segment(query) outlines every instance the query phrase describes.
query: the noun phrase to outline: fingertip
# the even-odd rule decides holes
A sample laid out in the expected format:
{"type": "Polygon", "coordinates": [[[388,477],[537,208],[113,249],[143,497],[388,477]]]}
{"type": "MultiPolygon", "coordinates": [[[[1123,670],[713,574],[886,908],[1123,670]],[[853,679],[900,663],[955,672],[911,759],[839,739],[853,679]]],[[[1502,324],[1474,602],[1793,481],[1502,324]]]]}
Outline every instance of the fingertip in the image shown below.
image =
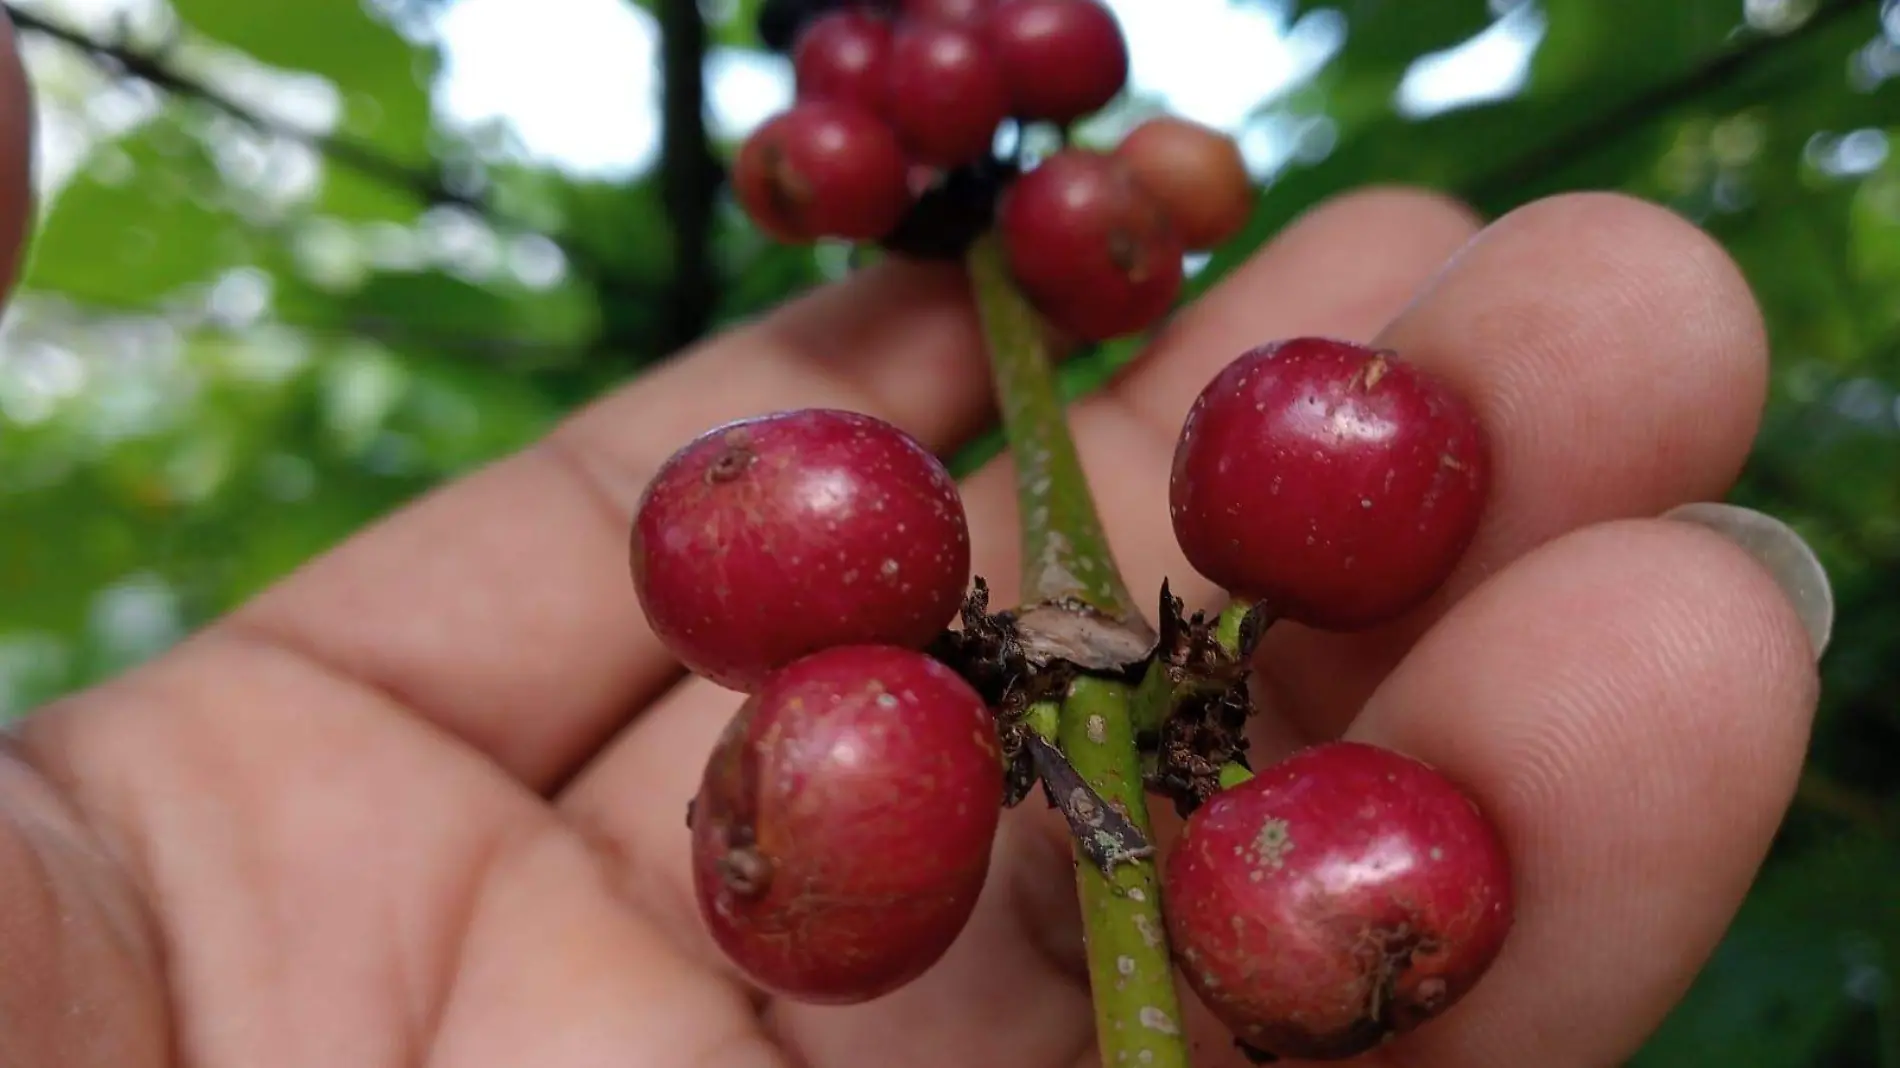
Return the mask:
{"type": "Polygon", "coordinates": [[[1294,218],[1283,234],[1314,226],[1327,226],[1342,218],[1351,218],[1356,225],[1375,226],[1381,222],[1409,231],[1427,242],[1462,244],[1479,232],[1486,222],[1477,209],[1448,192],[1427,187],[1388,183],[1370,183],[1324,198],[1294,218]]]}
{"type": "Polygon", "coordinates": [[[1759,428],[1768,383],[1768,353],[1761,313],[1747,280],[1719,243],[1686,219],[1658,205],[1615,193],[1575,193],[1539,200],[1506,214],[1470,243],[1379,340],[1457,384],[1478,410],[1497,455],[1493,506],[1453,587],[1456,593],[1536,544],[1593,521],[1655,514],[1684,501],[1721,497],[1738,477],[1759,428]]]}
{"type": "MultiPolygon", "coordinates": [[[[1723,813],[1738,817],[1746,806],[1778,816],[1792,792],[1819,687],[1804,624],[1773,578],[1744,550],[1706,528],[1662,520],[1620,520],[1583,528],[1535,550],[1473,592],[1424,637],[1374,695],[1347,735],[1392,745],[1464,777],[1506,823],[1546,818],[1581,787],[1616,789],[1600,814],[1606,817],[1724,798],[1723,813]],[[1735,791],[1723,789],[1730,777],[1741,779],[1735,791]]],[[[1521,829],[1564,841],[1576,827],[1525,825],[1521,829]]]]}
{"type": "Polygon", "coordinates": [[[1578,530],[1528,554],[1453,608],[1377,691],[1348,736],[1401,750],[1435,765],[1466,788],[1498,826],[1512,859],[1518,902],[1516,926],[1491,974],[1445,1024],[1414,1037],[1421,1061],[1481,1065],[1614,1063],[1652,1029],[1706,960],[1749,887],[1795,789],[1819,690],[1805,628],[1772,578],[1742,549],[1706,529],[1660,520],[1625,520],[1578,530]]]}
{"type": "MultiPolygon", "coordinates": [[[[1480,232],[1484,221],[1472,208],[1447,194],[1425,188],[1396,185],[1368,185],[1323,199],[1298,215],[1197,304],[1227,316],[1272,300],[1297,277],[1309,278],[1332,297],[1327,315],[1357,336],[1367,336],[1399,312],[1425,282],[1480,232]]],[[[1317,322],[1307,329],[1315,333],[1335,328],[1317,322]]]]}
{"type": "Polygon", "coordinates": [[[1542,199],[1508,213],[1458,250],[1375,341],[1453,384],[1475,407],[1490,442],[1493,461],[1489,506],[1461,563],[1432,600],[1390,626],[1342,638],[1290,629],[1270,635],[1267,672],[1310,737],[1332,737],[1343,731],[1378,682],[1412,643],[1465,594],[1533,548],[1593,522],[1658,514],[1683,503],[1726,495],[1751,451],[1765,402],[1769,363],[1761,315],[1745,277],[1718,243],[1690,222],[1663,208],[1617,193],[1576,193],[1542,199]]]}
{"type": "Polygon", "coordinates": [[[1723,502],[1693,502],[1664,512],[1665,519],[1694,524],[1715,532],[1744,550],[1772,576],[1803,622],[1816,661],[1825,653],[1831,639],[1835,610],[1834,594],[1826,568],[1810,544],[1789,524],[1764,512],[1723,502]]]}
{"type": "Polygon", "coordinates": [[[1546,259],[1554,248],[1569,247],[1575,257],[1600,259],[1603,272],[1622,284],[1611,295],[1648,316],[1655,325],[1694,332],[1695,350],[1723,355],[1721,370],[1738,411],[1755,410],[1765,401],[1770,357],[1766,323],[1750,282],[1735,259],[1713,235],[1683,215],[1661,204],[1618,192],[1588,191],[1555,196],[1529,203],[1500,218],[1494,227],[1502,233],[1525,235],[1525,243],[1539,246],[1533,255],[1546,259]]]}
{"type": "MultiPolygon", "coordinates": [[[[1666,207],[1618,193],[1588,192],[1556,196],[1528,204],[1499,219],[1473,246],[1473,259],[1484,256],[1486,270],[1470,280],[1471,290],[1437,302],[1442,311],[1467,320],[1492,357],[1452,371],[1453,375],[1480,373],[1492,380],[1473,392],[1492,399],[1527,438],[1535,433],[1532,421],[1545,417],[1544,435],[1572,431],[1571,448],[1591,430],[1582,417],[1596,416],[1602,433],[1644,433],[1658,460],[1656,472],[1682,476],[1660,483],[1667,491],[1652,495],[1625,492],[1627,514],[1652,514],[1681,494],[1677,481],[1705,495],[1720,495],[1737,475],[1756,434],[1767,391],[1768,349],[1763,317],[1749,282],[1724,248],[1707,232],[1666,207]],[[1644,386],[1656,396],[1637,410],[1673,405],[1678,418],[1646,424],[1616,411],[1579,408],[1571,421],[1549,419],[1555,396],[1621,405],[1644,386]]],[[[1460,332],[1441,328],[1440,337],[1457,338],[1460,332]]]]}

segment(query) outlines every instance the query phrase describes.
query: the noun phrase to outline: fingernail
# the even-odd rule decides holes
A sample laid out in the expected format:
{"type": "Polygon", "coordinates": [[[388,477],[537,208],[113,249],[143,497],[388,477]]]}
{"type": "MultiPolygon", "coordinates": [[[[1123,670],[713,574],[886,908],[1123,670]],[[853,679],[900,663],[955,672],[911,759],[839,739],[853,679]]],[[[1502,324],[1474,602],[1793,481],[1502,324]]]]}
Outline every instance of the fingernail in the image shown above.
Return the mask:
{"type": "Polygon", "coordinates": [[[1747,551],[1769,571],[1795,608],[1807,630],[1817,661],[1830,641],[1834,617],[1834,598],[1826,571],[1808,543],[1791,526],[1772,516],[1749,508],[1717,502],[1700,502],[1677,507],[1663,514],[1665,518],[1692,523],[1714,531],[1747,551]]]}

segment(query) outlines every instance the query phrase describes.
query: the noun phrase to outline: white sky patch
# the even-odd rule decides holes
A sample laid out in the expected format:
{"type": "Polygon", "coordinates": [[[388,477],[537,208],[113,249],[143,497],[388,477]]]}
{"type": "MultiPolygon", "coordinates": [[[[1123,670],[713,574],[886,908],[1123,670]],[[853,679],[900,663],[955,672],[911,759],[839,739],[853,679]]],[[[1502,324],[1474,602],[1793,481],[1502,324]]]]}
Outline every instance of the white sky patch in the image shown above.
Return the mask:
{"type": "MultiPolygon", "coordinates": [[[[657,27],[649,16],[624,0],[458,0],[441,19],[438,33],[448,59],[438,90],[438,107],[454,123],[505,120],[530,156],[579,173],[608,176],[638,173],[652,165],[659,149],[657,27]]],[[[1171,112],[1226,130],[1260,135],[1250,120],[1264,104],[1310,78],[1338,53],[1350,31],[1336,12],[1320,11],[1292,21],[1276,3],[1235,4],[1229,0],[1110,0],[1130,39],[1132,89],[1162,98],[1171,112]]],[[[1523,85],[1546,21],[1534,3],[1520,3],[1472,41],[1415,62],[1398,94],[1397,107],[1416,118],[1509,96],[1523,85]]],[[[716,135],[737,138],[789,103],[792,93],[790,67],[781,57],[717,50],[708,61],[709,118],[716,135]]],[[[1277,157],[1293,154],[1290,145],[1255,151],[1277,157]]]]}
{"type": "Polygon", "coordinates": [[[777,55],[734,49],[716,49],[708,57],[706,66],[709,106],[709,120],[714,136],[737,139],[788,106],[794,98],[793,76],[789,62],[777,55]]]}
{"type": "Polygon", "coordinates": [[[1329,61],[1343,42],[1343,21],[1333,12],[1318,12],[1289,25],[1283,11],[1270,3],[1236,4],[1229,0],[1110,0],[1130,44],[1130,84],[1136,92],[1164,97],[1171,113],[1225,130],[1237,132],[1260,106],[1312,76],[1329,61]]]}
{"type": "MultiPolygon", "coordinates": [[[[445,67],[434,89],[438,113],[453,126],[503,122],[530,159],[583,175],[611,178],[635,175],[653,166],[660,148],[658,30],[651,16],[627,0],[453,0],[436,23],[445,67]]],[[[1132,89],[1163,101],[1168,111],[1241,135],[1256,170],[1272,170],[1284,160],[1308,155],[1306,140],[1284,123],[1261,123],[1261,108],[1322,70],[1348,41],[1351,27],[1334,10],[1318,10],[1296,20],[1275,0],[1109,0],[1130,39],[1132,89]]],[[[1454,48],[1418,59],[1408,72],[1394,102],[1401,114],[1417,118],[1507,97],[1523,87],[1547,21],[1536,3],[1519,0],[1484,32],[1454,48]]],[[[782,57],[716,49],[707,62],[710,126],[717,137],[738,138],[790,102],[792,91],[790,65],[782,57]]],[[[25,0],[27,5],[87,26],[109,23],[114,15],[149,16],[161,7],[152,0],[25,0]]]]}
{"type": "Polygon", "coordinates": [[[437,107],[456,124],[506,120],[531,157],[587,174],[623,174],[648,168],[658,148],[657,28],[650,16],[625,0],[457,0],[436,26],[445,54],[444,70],[437,87],[437,107]]]}
{"type": "MultiPolygon", "coordinates": [[[[659,147],[657,29],[651,18],[623,0],[546,0],[533,6],[516,0],[457,0],[437,26],[448,60],[438,91],[438,107],[457,124],[505,119],[530,155],[584,174],[628,174],[651,167],[659,147]]],[[[1343,42],[1343,22],[1328,11],[1290,23],[1273,4],[1238,5],[1226,0],[1110,0],[1131,42],[1131,86],[1138,92],[1164,97],[1171,112],[1230,131],[1239,131],[1263,103],[1310,77],[1329,61],[1343,42]]],[[[787,105],[793,96],[790,66],[782,57],[719,49],[708,58],[709,119],[717,136],[737,138],[787,105]]]]}
{"type": "Polygon", "coordinates": [[[1455,47],[1423,56],[1412,62],[1395,95],[1395,109],[1402,115],[1416,120],[1453,110],[1510,98],[1523,88],[1529,77],[1532,60],[1547,28],[1547,19],[1536,3],[1524,2],[1510,9],[1485,30],[1455,47]]]}

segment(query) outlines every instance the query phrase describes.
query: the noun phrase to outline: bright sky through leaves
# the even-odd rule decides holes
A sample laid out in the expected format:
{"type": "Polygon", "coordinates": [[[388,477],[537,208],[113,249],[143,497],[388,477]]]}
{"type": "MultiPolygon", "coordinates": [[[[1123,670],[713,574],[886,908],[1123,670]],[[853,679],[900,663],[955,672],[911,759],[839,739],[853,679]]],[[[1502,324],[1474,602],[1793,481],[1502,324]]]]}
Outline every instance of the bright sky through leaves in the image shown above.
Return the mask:
{"type": "MultiPolygon", "coordinates": [[[[442,111],[460,123],[506,118],[529,153],[587,173],[624,173],[650,166],[659,140],[653,18],[626,0],[458,0],[439,23],[450,63],[438,96],[442,111]]],[[[1324,9],[1293,21],[1274,2],[1234,3],[1229,0],[1110,0],[1131,40],[1131,87],[1136,94],[1160,97],[1177,114],[1241,133],[1260,105],[1316,74],[1351,32],[1342,17],[1324,9]]],[[[1521,85],[1544,23],[1533,5],[1519,5],[1488,31],[1457,49],[1421,58],[1402,85],[1401,100],[1409,114],[1427,114],[1508,94],[1521,85]]],[[[714,123],[723,134],[741,133],[783,106],[790,94],[789,65],[776,57],[716,52],[709,60],[714,123]]],[[[1288,148],[1246,137],[1254,165],[1263,169],[1288,148]]]]}

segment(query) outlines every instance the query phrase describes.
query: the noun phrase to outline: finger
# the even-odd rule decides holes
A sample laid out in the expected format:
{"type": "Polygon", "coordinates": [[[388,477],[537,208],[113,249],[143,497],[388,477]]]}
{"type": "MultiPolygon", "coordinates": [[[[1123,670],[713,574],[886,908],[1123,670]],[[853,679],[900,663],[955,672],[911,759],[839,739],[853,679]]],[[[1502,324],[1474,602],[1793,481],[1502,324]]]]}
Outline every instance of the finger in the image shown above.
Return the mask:
{"type": "MultiPolygon", "coordinates": [[[[1113,388],[1075,406],[1071,421],[1118,552],[1139,588],[1154,589],[1162,573],[1184,574],[1168,532],[1166,485],[1174,432],[1200,382],[1235,353],[1265,338],[1303,330],[1370,337],[1475,228],[1468,212],[1437,197],[1403,191],[1379,191],[1340,199],[1303,218],[1187,312],[1113,388]]],[[[776,1003],[771,1022],[818,1067],[864,1063],[874,1040],[903,1035],[913,1066],[989,1063],[1043,1067],[1073,1056],[1091,1037],[1088,1000],[1075,968],[1081,950],[1065,839],[1047,809],[1033,800],[1010,814],[993,860],[991,882],[965,935],[938,966],[912,986],[870,1005],[826,1009],[776,1003]]],[[[683,684],[619,738],[561,799],[564,810],[603,841],[616,843],[630,896],[644,908],[660,911],[691,951],[718,965],[689,897],[686,833],[678,806],[693,792],[706,753],[737,703],[737,696],[695,680],[683,684]]],[[[1003,599],[1016,595],[1015,509],[1006,457],[989,466],[964,487],[979,573],[991,577],[1003,599]]]]}
{"type": "Polygon", "coordinates": [[[1467,786],[1499,826],[1512,859],[1518,900],[1516,926],[1491,973],[1453,1013],[1394,1054],[1406,1066],[1602,1065],[1623,1062],[1687,988],[1732,919],[1792,798],[1819,687],[1805,628],[1769,575],[1740,549],[1705,530],[1681,522],[1621,521],[1576,532],[1530,555],[1452,611],[1377,692],[1349,736],[1415,754],[1467,786]]]}
{"type": "Polygon", "coordinates": [[[161,950],[130,879],[56,789],[15,755],[9,741],[0,754],[0,943],[10,964],[0,975],[0,1063],[58,1065],[74,1068],[152,1068],[169,1062],[173,1045],[161,950]]]}
{"type": "Polygon", "coordinates": [[[19,56],[14,28],[10,16],[0,16],[0,303],[10,296],[16,283],[28,232],[34,216],[33,162],[35,150],[33,122],[34,102],[31,88],[19,56]]]}
{"type": "Polygon", "coordinates": [[[1492,442],[1496,477],[1487,516],[1462,566],[1433,601],[1391,626],[1352,636],[1326,635],[1295,626],[1276,626],[1264,642],[1259,662],[1265,687],[1310,737],[1335,737],[1419,634],[1469,589],[1532,547],[1579,526],[1612,518],[1655,515],[1679,503],[1722,496],[1745,461],[1766,398],[1767,354],[1761,319],[1745,279],[1715,241],[1666,210],[1618,195],[1561,196],[1526,207],[1490,226],[1378,340],[1449,379],[1473,400],[1492,442]]]}
{"type": "MultiPolygon", "coordinates": [[[[1431,763],[1470,793],[1501,832],[1513,867],[1516,922],[1492,968],[1460,1005],[1366,1061],[1391,1068],[1587,1068],[1623,1062],[1681,995],[1729,924],[1793,795],[1818,689],[1805,629],[1771,577],[1740,549],[1702,528],[1666,520],[1620,520],[1570,533],[1528,554],[1452,608],[1380,687],[1347,736],[1404,752],[1431,763]]],[[[1196,1001],[1186,1015],[1210,1068],[1242,1068],[1229,1036],[1196,1001]]]]}
{"type": "Polygon", "coordinates": [[[600,885],[594,860],[567,835],[554,833],[532,841],[494,863],[472,905],[450,992],[437,1014],[429,1059],[435,1063],[476,1066],[637,1064],[651,1068],[792,1068],[796,1063],[770,1042],[746,993],[678,954],[663,934],[639,917],[627,913],[600,885]]]}
{"type": "Polygon", "coordinates": [[[426,498],[311,564],[242,609],[227,623],[265,635],[381,690],[484,751],[532,786],[544,787],[561,777],[678,671],[644,621],[628,576],[627,538],[639,494],[653,471],[671,452],[704,429],[743,416],[805,405],[853,408],[893,420],[938,450],[948,448],[978,429],[986,413],[987,380],[967,291],[954,268],[886,263],[801,299],[759,322],[715,338],[575,415],[543,442],[426,498]]]}

